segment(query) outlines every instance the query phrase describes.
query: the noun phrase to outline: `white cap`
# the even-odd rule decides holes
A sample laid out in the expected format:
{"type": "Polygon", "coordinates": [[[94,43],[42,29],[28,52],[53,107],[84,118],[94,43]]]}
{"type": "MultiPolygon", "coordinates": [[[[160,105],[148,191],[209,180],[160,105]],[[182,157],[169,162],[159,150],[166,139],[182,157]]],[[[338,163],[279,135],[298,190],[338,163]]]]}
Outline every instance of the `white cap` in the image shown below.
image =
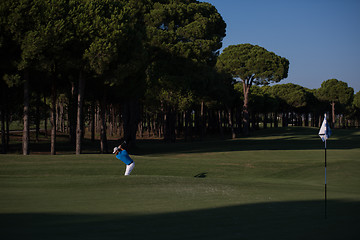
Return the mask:
{"type": "Polygon", "coordinates": [[[118,147],[114,147],[113,152],[114,153],[120,149],[118,147]]]}

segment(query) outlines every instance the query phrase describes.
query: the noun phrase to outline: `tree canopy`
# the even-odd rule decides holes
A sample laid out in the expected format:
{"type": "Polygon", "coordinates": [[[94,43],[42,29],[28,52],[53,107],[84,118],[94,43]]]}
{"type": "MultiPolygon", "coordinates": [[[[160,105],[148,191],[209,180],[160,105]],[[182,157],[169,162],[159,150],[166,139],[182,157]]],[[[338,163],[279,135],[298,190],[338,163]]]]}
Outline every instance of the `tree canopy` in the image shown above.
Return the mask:
{"type": "Polygon", "coordinates": [[[215,7],[209,3],[192,0],[63,0],[57,1],[39,0],[0,1],[0,99],[0,113],[2,142],[5,150],[9,140],[4,136],[9,136],[9,121],[23,120],[23,153],[29,153],[30,127],[35,124],[37,137],[40,131],[40,120],[44,121],[44,133],[47,137],[47,123],[51,115],[51,153],[55,154],[56,135],[59,130],[68,133],[70,141],[76,149],[76,153],[81,153],[81,145],[86,131],[91,131],[92,141],[96,131],[100,137],[100,152],[107,152],[107,133],[121,136],[131,145],[135,144],[137,133],[147,131],[168,141],[174,141],[178,137],[202,137],[208,132],[218,132],[223,136],[230,133],[234,137],[242,131],[247,136],[250,130],[259,128],[261,119],[264,127],[270,124],[277,127],[279,118],[283,120],[282,126],[299,124],[301,117],[306,125],[310,117],[313,127],[325,106],[337,107],[338,114],[348,118],[354,118],[359,115],[349,113],[359,109],[358,94],[353,98],[353,89],[348,87],[346,83],[333,79],[324,82],[320,89],[310,90],[295,84],[269,84],[278,83],[288,75],[289,61],[260,46],[249,44],[230,45],[219,55],[223,39],[226,35],[226,23],[215,7]]]}
{"type": "Polygon", "coordinates": [[[332,124],[336,123],[335,122],[335,105],[338,104],[344,104],[342,105],[348,104],[351,102],[353,98],[354,92],[353,88],[349,87],[347,83],[340,81],[336,79],[330,79],[323,82],[317,93],[319,99],[321,100],[330,102],[331,106],[332,116],[332,124]]]}
{"type": "Polygon", "coordinates": [[[274,82],[278,82],[287,77],[289,66],[289,61],[285,58],[278,56],[274,53],[268,51],[264,48],[256,45],[246,44],[241,44],[237,45],[231,45],[224,49],[217,61],[216,66],[218,70],[231,74],[236,79],[240,80],[243,84],[244,103],[243,108],[243,113],[244,117],[243,121],[244,127],[244,134],[249,135],[248,127],[249,123],[248,106],[249,96],[251,87],[253,84],[260,85],[267,85],[274,82]]]}
{"type": "Polygon", "coordinates": [[[237,45],[233,45],[226,47],[219,57],[217,63],[217,68],[231,74],[235,79],[239,79],[244,82],[247,86],[251,86],[252,84],[261,85],[267,85],[274,82],[278,82],[285,78],[287,78],[289,66],[289,61],[285,58],[278,56],[274,53],[268,51],[264,48],[256,45],[246,44],[241,44],[237,45]]]}

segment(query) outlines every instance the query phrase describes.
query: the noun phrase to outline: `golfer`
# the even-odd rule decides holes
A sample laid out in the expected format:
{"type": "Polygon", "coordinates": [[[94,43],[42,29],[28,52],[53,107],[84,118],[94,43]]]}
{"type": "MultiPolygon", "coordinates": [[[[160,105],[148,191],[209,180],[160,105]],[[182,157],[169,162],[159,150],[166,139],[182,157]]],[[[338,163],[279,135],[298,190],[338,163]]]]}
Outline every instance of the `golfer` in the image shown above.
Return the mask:
{"type": "Polygon", "coordinates": [[[133,160],[132,160],[127,152],[123,147],[124,146],[120,145],[119,146],[114,148],[113,151],[113,152],[116,156],[116,158],[117,158],[126,164],[126,170],[124,175],[126,176],[130,175],[131,172],[135,166],[135,164],[133,160]]]}

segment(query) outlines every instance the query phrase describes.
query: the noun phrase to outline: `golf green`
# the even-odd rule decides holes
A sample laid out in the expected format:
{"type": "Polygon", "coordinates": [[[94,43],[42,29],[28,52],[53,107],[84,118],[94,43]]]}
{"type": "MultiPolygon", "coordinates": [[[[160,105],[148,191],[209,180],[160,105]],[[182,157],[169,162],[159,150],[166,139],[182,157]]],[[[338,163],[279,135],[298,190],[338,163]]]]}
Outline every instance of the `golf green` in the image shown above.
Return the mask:
{"type": "Polygon", "coordinates": [[[257,132],[251,137],[232,140],[207,139],[203,141],[183,142],[168,144],[156,140],[139,141],[137,149],[130,153],[136,164],[131,176],[123,176],[126,166],[110,154],[90,154],[76,155],[69,153],[54,156],[46,155],[0,155],[0,227],[2,239],[358,239],[357,229],[360,222],[360,138],[360,130],[335,130],[328,142],[327,159],[327,218],[325,218],[324,183],[324,144],[317,135],[318,128],[295,128],[269,129],[257,132]]]}

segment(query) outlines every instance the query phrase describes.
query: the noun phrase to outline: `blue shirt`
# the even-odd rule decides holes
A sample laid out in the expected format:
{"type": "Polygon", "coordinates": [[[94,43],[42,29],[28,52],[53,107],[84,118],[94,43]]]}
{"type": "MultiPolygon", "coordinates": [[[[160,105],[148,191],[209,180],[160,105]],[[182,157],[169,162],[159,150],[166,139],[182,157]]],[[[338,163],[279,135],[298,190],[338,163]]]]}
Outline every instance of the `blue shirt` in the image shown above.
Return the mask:
{"type": "Polygon", "coordinates": [[[122,161],[127,165],[131,164],[133,161],[128,154],[126,150],[123,150],[119,152],[116,156],[116,158],[117,158],[122,161]]]}

